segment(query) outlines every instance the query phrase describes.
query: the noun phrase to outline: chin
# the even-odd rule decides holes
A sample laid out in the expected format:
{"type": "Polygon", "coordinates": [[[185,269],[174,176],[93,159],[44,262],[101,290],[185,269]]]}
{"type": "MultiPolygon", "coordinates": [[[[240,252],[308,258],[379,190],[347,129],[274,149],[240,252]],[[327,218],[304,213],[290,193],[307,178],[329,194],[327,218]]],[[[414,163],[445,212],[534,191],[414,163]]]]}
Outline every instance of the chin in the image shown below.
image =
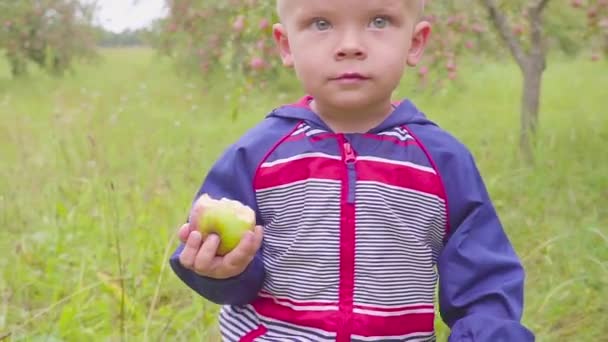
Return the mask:
{"type": "Polygon", "coordinates": [[[388,100],[390,103],[390,96],[385,98],[384,97],[372,96],[368,93],[351,92],[353,93],[347,93],[337,94],[331,98],[323,99],[333,106],[341,108],[350,109],[358,109],[362,107],[366,107],[372,105],[376,105],[384,100],[388,100]]]}

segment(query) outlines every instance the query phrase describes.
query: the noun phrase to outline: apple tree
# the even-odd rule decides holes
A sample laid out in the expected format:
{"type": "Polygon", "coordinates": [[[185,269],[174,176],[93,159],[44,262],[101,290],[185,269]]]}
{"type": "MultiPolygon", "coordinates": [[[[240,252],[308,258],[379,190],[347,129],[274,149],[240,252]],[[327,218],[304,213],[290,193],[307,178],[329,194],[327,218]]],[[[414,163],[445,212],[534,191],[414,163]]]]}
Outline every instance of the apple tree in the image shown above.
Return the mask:
{"type": "MultiPolygon", "coordinates": [[[[505,48],[521,70],[523,84],[520,109],[520,148],[525,161],[533,162],[533,140],[538,124],[539,107],[543,73],[546,68],[547,52],[552,48],[573,56],[590,50],[592,60],[599,61],[601,54],[608,58],[608,0],[469,0],[447,1],[427,0],[427,18],[433,22],[435,34],[428,52],[430,63],[437,69],[444,70],[450,80],[456,78],[458,68],[457,58],[470,52],[474,54],[495,51],[495,58],[500,58],[505,48]],[[500,42],[501,48],[495,44],[500,42]]],[[[422,65],[420,71],[421,79],[425,80],[429,67],[422,65]]]]}
{"type": "Polygon", "coordinates": [[[0,51],[4,50],[14,76],[26,73],[28,62],[33,62],[45,69],[57,74],[63,73],[75,59],[94,56],[95,46],[95,38],[92,26],[93,15],[95,7],[93,1],[86,4],[76,0],[22,0],[18,1],[10,0],[0,0],[0,51]]]}

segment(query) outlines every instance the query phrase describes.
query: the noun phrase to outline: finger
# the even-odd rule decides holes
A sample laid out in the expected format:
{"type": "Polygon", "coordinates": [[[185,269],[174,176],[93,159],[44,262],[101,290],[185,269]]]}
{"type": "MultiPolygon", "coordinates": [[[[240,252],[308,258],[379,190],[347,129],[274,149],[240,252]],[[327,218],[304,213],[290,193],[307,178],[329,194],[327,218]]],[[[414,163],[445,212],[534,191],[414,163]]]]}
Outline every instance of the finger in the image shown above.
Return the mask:
{"type": "Polygon", "coordinates": [[[191,224],[187,223],[181,226],[178,232],[178,236],[180,241],[184,244],[187,240],[192,230],[190,225],[191,224]]]}
{"type": "Polygon", "coordinates": [[[202,237],[199,232],[193,232],[188,238],[185,244],[184,248],[180,254],[179,258],[180,262],[184,267],[188,269],[192,269],[194,265],[196,255],[199,250],[201,245],[202,237]]]}
{"type": "Polygon", "coordinates": [[[212,234],[206,238],[196,256],[194,263],[194,268],[197,273],[204,274],[209,272],[212,264],[213,259],[215,258],[220,241],[218,235],[212,234]]]}
{"type": "Polygon", "coordinates": [[[255,252],[257,252],[260,248],[262,244],[263,240],[263,227],[259,226],[256,226],[254,232],[254,244],[255,252]]]}
{"type": "Polygon", "coordinates": [[[256,238],[254,232],[248,231],[243,237],[239,243],[236,248],[229,253],[225,255],[224,260],[225,263],[230,266],[240,268],[245,266],[250,263],[254,256],[257,250],[255,243],[256,238]]]}

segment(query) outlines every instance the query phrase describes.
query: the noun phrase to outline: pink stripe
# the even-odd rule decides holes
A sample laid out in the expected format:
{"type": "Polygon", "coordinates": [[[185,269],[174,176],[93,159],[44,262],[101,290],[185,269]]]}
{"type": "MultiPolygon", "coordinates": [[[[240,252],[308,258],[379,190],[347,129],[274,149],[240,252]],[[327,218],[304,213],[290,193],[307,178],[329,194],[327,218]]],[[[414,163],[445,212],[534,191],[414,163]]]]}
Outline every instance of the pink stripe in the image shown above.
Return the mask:
{"type": "MultiPolygon", "coordinates": [[[[350,342],[351,334],[362,336],[400,336],[418,332],[427,333],[433,332],[434,326],[434,312],[424,313],[409,313],[401,315],[384,317],[350,312],[350,313],[339,310],[326,310],[322,311],[310,310],[305,310],[301,307],[296,310],[291,307],[283,305],[270,298],[259,297],[251,304],[257,312],[263,316],[298,326],[319,329],[324,331],[337,333],[336,341],[346,340],[350,342]]],[[[432,309],[432,305],[423,307],[432,309]]],[[[412,310],[415,307],[407,307],[412,310]]]]}
{"type": "Polygon", "coordinates": [[[259,325],[256,329],[251,331],[240,339],[240,342],[253,342],[256,338],[260,337],[266,333],[268,332],[268,330],[265,326],[261,325],[259,325]]]}
{"type": "Polygon", "coordinates": [[[431,194],[439,197],[445,200],[445,195],[442,189],[442,185],[437,175],[408,166],[404,165],[399,165],[376,161],[364,160],[358,160],[356,164],[358,180],[363,181],[374,181],[389,185],[431,194]]]}
{"type": "Polygon", "coordinates": [[[253,192],[255,193],[255,180],[257,180],[257,177],[261,167],[269,157],[278,147],[281,144],[295,132],[303,122],[304,121],[301,121],[296,124],[294,128],[278,141],[277,141],[271,149],[269,149],[265,156],[262,159],[258,165],[256,169],[256,171],[254,175],[254,182],[252,182],[253,186],[253,192]]]}
{"type": "Polygon", "coordinates": [[[251,304],[260,315],[299,326],[306,327],[310,327],[323,330],[329,332],[336,331],[338,327],[336,323],[339,312],[334,310],[330,311],[296,310],[288,306],[282,305],[269,298],[259,297],[251,304]]]}
{"type": "Polygon", "coordinates": [[[334,133],[329,132],[325,133],[320,133],[310,137],[312,141],[317,142],[326,139],[331,138],[335,138],[336,134],[334,133]]]}
{"type": "Polygon", "coordinates": [[[264,189],[288,184],[312,178],[334,180],[341,180],[342,164],[339,160],[319,157],[311,157],[309,158],[304,158],[291,161],[285,163],[259,169],[254,184],[256,190],[264,189]]]}
{"type": "Polygon", "coordinates": [[[361,336],[400,336],[415,333],[430,333],[434,331],[434,312],[428,313],[417,313],[395,316],[383,317],[359,314],[355,314],[352,333],[361,336]]]}

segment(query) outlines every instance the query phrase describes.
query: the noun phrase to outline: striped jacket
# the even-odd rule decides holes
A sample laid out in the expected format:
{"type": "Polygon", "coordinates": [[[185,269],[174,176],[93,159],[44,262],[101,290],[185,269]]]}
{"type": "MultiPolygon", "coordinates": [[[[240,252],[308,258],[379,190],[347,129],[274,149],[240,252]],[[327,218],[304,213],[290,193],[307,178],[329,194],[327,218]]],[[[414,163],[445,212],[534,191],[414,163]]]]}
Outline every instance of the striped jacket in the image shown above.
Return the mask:
{"type": "Polygon", "coordinates": [[[211,169],[197,195],[207,193],[214,197],[227,197],[241,201],[256,210],[258,224],[265,226],[263,247],[243,274],[230,279],[218,280],[199,276],[181,266],[178,257],[183,245],[176,250],[170,261],[174,271],[183,282],[206,299],[222,305],[219,320],[224,341],[434,341],[435,288],[439,284],[439,306],[442,318],[451,329],[450,341],[530,341],[535,338],[520,322],[522,310],[524,271],[502,227],[471,155],[461,143],[430,121],[409,101],[401,102],[382,124],[365,134],[338,134],[331,131],[308,107],[309,97],[304,97],[300,102],[275,109],[260,123],[227,149],[211,169]]]}

